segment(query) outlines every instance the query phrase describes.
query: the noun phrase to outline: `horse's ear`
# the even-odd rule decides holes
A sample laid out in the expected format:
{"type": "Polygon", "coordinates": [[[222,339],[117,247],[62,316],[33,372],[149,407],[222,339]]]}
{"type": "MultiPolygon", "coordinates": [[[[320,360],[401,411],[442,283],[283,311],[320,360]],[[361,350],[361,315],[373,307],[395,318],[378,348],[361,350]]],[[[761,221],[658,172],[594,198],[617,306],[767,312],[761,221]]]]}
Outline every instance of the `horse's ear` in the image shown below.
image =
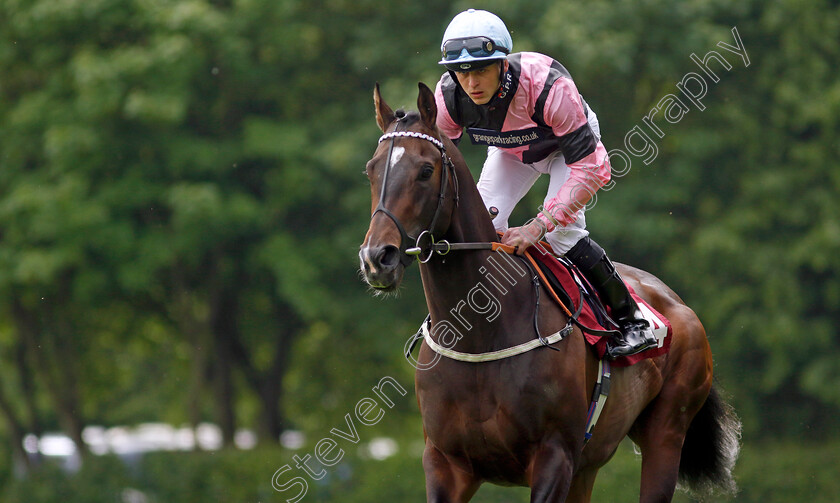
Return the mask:
{"type": "Polygon", "coordinates": [[[374,100],[376,115],[376,120],[378,125],[384,134],[391,122],[395,121],[395,116],[393,111],[384,101],[381,96],[379,84],[378,81],[375,85],[374,94],[374,100]]]}
{"type": "Polygon", "coordinates": [[[418,108],[424,123],[429,129],[434,130],[436,127],[436,122],[437,108],[434,94],[424,83],[420,82],[418,85],[419,89],[418,104],[418,108]]]}

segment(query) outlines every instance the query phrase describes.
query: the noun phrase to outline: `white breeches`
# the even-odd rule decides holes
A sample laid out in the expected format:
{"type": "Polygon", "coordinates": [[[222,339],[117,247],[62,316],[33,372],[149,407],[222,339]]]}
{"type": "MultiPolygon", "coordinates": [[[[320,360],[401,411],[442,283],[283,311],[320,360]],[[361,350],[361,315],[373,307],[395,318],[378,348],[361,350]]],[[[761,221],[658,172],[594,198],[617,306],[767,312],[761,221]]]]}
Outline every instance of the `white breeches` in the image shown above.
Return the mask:
{"type": "MultiPolygon", "coordinates": [[[[481,172],[477,187],[487,208],[495,207],[500,211],[493,221],[496,230],[503,232],[508,228],[508,219],[515,206],[531,188],[541,174],[548,174],[550,178],[548,190],[544,202],[548,201],[557,195],[561,187],[568,179],[570,171],[561,152],[557,151],[541,161],[530,164],[524,163],[514,155],[496,147],[488,147],[488,155],[481,172]]],[[[581,239],[588,235],[585,223],[585,208],[577,211],[577,219],[571,224],[564,227],[558,226],[544,237],[551,246],[556,254],[563,255],[581,239]]],[[[590,109],[588,121],[597,138],[600,139],[600,130],[596,114],[590,109]]],[[[534,208],[534,215],[538,214],[538,208],[534,208]]]]}

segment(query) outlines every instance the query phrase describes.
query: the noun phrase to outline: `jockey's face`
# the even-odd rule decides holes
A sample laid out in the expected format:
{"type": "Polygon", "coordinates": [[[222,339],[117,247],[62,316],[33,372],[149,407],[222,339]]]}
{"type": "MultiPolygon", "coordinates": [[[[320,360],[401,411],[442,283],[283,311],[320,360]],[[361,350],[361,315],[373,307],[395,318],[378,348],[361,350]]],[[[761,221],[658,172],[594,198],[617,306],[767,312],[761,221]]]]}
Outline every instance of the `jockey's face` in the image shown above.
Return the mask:
{"type": "MultiPolygon", "coordinates": [[[[467,72],[455,72],[458,80],[461,86],[474,103],[480,105],[487,104],[492,98],[495,92],[499,89],[501,81],[501,65],[494,63],[479,69],[467,72]]],[[[504,61],[504,70],[507,70],[508,62],[504,61]]]]}

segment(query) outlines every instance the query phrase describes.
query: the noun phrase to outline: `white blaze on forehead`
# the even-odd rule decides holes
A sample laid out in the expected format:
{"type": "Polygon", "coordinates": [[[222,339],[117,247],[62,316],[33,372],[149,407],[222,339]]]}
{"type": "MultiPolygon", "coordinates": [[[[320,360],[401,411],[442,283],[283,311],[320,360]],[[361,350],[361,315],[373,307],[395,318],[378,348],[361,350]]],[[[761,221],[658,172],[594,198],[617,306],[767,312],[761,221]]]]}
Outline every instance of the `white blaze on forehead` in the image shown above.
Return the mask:
{"type": "Polygon", "coordinates": [[[403,155],[404,155],[405,151],[404,147],[395,146],[391,154],[391,158],[390,167],[394,167],[399,161],[403,155]]]}

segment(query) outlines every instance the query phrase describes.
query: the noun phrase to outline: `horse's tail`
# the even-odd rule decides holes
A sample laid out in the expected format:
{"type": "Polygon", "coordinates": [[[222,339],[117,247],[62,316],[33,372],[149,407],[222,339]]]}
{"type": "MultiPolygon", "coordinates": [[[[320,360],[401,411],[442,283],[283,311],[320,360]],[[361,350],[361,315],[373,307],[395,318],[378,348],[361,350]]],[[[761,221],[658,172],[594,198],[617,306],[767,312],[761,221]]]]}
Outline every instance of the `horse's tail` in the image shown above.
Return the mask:
{"type": "Polygon", "coordinates": [[[699,496],[710,496],[719,492],[734,494],[737,489],[732,472],[740,451],[741,423],[734,410],[723,398],[714,385],[706,401],[694,418],[689,428],[683,445],[679,470],[680,486],[699,496]]]}

